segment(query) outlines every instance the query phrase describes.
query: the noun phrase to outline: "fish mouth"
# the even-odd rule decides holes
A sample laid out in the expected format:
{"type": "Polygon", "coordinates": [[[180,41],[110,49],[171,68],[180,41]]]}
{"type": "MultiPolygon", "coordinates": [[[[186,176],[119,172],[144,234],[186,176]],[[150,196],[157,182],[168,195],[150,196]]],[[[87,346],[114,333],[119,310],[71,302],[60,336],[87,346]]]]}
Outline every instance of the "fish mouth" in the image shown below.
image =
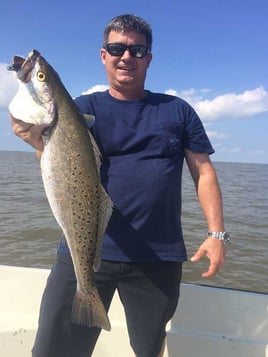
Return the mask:
{"type": "Polygon", "coordinates": [[[15,71],[16,73],[17,78],[26,83],[30,81],[30,79],[29,75],[34,67],[37,60],[40,56],[40,54],[37,50],[33,49],[28,55],[26,59],[22,57],[18,56],[14,56],[13,59],[13,64],[9,65],[7,69],[11,71],[15,71]]]}

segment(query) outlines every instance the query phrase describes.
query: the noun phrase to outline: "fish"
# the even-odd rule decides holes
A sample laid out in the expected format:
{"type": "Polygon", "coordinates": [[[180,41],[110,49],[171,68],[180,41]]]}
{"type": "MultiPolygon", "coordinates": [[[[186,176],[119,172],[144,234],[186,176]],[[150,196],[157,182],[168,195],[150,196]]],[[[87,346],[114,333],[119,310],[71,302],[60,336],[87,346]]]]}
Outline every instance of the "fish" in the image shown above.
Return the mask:
{"type": "Polygon", "coordinates": [[[43,128],[41,135],[44,145],[40,163],[44,189],[53,214],[65,237],[73,262],[77,285],[72,307],[72,321],[82,326],[97,327],[107,330],[111,329],[110,322],[94,281],[94,272],[98,270],[100,265],[102,244],[104,234],[112,213],[113,203],[101,183],[99,171],[101,162],[101,156],[97,144],[88,129],[88,125],[93,125],[94,117],[81,114],[76,104],[62,82],[59,75],[38,51],[34,49],[28,55],[26,59],[20,56],[13,56],[13,64],[7,68],[13,71],[19,83],[18,90],[9,105],[10,114],[15,118],[34,125],[39,125],[43,128]]]}

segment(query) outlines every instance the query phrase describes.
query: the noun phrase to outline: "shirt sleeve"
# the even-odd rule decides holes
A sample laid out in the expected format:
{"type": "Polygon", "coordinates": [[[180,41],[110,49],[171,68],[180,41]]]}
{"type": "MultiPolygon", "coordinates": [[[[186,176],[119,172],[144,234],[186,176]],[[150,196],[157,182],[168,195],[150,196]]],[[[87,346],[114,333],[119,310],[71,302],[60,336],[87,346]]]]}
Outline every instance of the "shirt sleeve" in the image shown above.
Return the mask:
{"type": "Polygon", "coordinates": [[[195,111],[190,105],[186,103],[184,110],[185,120],[185,131],[184,135],[183,142],[184,147],[196,153],[205,153],[212,154],[215,152],[207,135],[201,120],[195,111]]]}

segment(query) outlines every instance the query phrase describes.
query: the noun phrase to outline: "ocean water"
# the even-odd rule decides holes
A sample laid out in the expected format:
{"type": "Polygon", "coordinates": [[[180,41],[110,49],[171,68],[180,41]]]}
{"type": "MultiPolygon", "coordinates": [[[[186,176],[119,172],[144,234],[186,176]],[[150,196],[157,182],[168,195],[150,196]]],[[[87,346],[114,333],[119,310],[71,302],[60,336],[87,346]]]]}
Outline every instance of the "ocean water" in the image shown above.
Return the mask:
{"type": "MultiPolygon", "coordinates": [[[[215,165],[220,183],[224,202],[225,225],[232,237],[227,247],[227,257],[225,267],[216,276],[210,279],[205,279],[200,276],[208,268],[208,262],[206,258],[198,263],[185,262],[184,266],[183,281],[192,283],[268,293],[268,274],[267,270],[268,256],[268,165],[262,164],[228,163],[216,162],[215,165]]],[[[59,238],[61,233],[49,207],[44,191],[40,173],[40,168],[34,153],[26,152],[10,152],[0,151],[0,265],[9,265],[46,268],[50,268],[54,262],[59,238]]],[[[186,168],[183,173],[183,211],[182,216],[184,235],[189,257],[193,255],[206,236],[207,229],[204,217],[196,197],[192,180],[186,168]]]]}

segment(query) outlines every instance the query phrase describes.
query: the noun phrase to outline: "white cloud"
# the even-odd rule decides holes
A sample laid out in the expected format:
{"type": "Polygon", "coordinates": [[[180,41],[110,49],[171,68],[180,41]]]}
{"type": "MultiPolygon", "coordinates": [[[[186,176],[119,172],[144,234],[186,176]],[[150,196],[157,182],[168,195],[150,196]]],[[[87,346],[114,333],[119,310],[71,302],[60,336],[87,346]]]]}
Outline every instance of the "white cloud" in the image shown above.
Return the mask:
{"type": "Polygon", "coordinates": [[[203,88],[205,89],[198,89],[190,88],[190,89],[179,91],[177,91],[173,89],[169,89],[164,93],[168,94],[181,97],[182,98],[193,105],[195,103],[197,103],[203,100],[204,96],[211,92],[211,90],[209,89],[203,88]]]}
{"type": "Polygon", "coordinates": [[[235,153],[243,151],[241,147],[235,147],[231,148],[223,147],[218,145],[218,151],[228,153],[226,152],[231,153],[235,153]]]}
{"type": "Polygon", "coordinates": [[[213,138],[220,139],[224,139],[230,136],[228,136],[228,135],[214,131],[206,131],[207,134],[210,139],[213,138]]]}
{"type": "Polygon", "coordinates": [[[101,91],[105,91],[110,87],[107,85],[101,84],[97,84],[99,85],[96,85],[92,87],[87,90],[82,92],[82,95],[88,94],[92,94],[91,93],[100,91],[103,92],[101,91]]]}
{"type": "Polygon", "coordinates": [[[258,155],[263,154],[266,152],[263,150],[249,150],[249,152],[248,150],[249,154],[258,155]]]}
{"type": "Polygon", "coordinates": [[[229,151],[230,153],[234,153],[242,151],[243,150],[239,147],[233,147],[235,148],[231,148],[229,151]]]}
{"type": "Polygon", "coordinates": [[[0,86],[0,110],[4,110],[6,111],[9,104],[12,98],[15,94],[17,91],[18,87],[18,83],[14,76],[12,72],[8,71],[7,68],[8,65],[4,63],[0,63],[0,79],[1,77],[0,86]]]}
{"type": "Polygon", "coordinates": [[[203,89],[199,90],[191,89],[179,92],[169,89],[166,93],[179,96],[189,102],[195,109],[202,119],[206,122],[222,119],[253,117],[263,113],[268,112],[268,94],[264,88],[261,86],[251,90],[247,90],[240,94],[232,93],[228,93],[218,96],[213,99],[206,99],[204,96],[211,92],[209,89],[203,89]]]}

